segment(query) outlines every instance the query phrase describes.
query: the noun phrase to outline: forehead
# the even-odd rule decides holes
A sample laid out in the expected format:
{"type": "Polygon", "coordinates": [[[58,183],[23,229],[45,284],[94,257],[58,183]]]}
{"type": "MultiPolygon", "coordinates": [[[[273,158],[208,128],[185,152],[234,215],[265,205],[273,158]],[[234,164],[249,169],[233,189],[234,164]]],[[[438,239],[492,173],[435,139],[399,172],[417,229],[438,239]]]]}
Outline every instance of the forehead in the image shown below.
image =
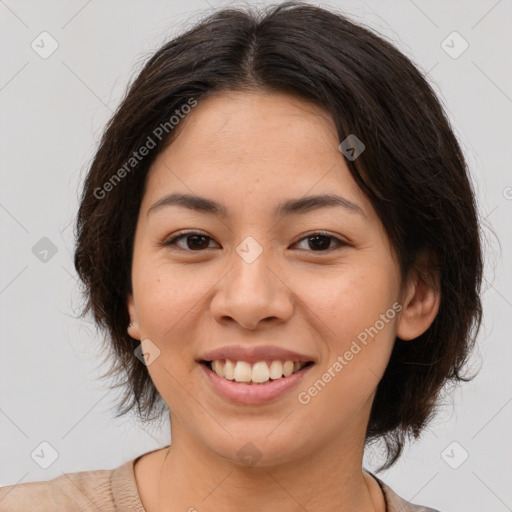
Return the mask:
{"type": "Polygon", "coordinates": [[[327,111],[315,104],[285,93],[237,92],[226,92],[199,100],[197,105],[178,125],[175,139],[157,158],[150,169],[144,202],[147,208],[162,196],[177,189],[186,193],[212,197],[232,198],[235,204],[242,200],[281,202],[283,198],[300,197],[309,194],[338,193],[354,201],[365,202],[365,198],[353,179],[338,148],[339,142],[333,119],[327,111]]]}
{"type": "Polygon", "coordinates": [[[275,159],[283,156],[289,159],[294,156],[299,159],[310,154],[313,146],[316,154],[327,149],[331,150],[337,147],[337,136],[334,123],[329,113],[320,107],[297,97],[282,93],[244,92],[222,92],[199,100],[197,106],[177,125],[177,136],[171,145],[174,158],[184,153],[187,157],[216,159],[245,162],[249,160],[275,159]]]}

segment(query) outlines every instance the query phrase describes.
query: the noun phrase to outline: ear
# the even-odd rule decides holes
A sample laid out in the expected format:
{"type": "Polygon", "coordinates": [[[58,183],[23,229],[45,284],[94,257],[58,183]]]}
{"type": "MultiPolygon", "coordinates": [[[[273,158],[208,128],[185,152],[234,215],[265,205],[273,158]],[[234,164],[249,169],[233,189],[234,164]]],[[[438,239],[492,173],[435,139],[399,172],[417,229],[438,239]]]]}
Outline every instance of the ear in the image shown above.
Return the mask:
{"type": "Polygon", "coordinates": [[[441,298],[440,293],[440,282],[439,273],[432,258],[422,254],[418,259],[414,268],[407,279],[403,290],[402,303],[403,308],[400,317],[397,328],[397,337],[403,340],[411,340],[418,337],[428,329],[434,320],[438,312],[441,298]]]}
{"type": "Polygon", "coordinates": [[[127,331],[130,336],[135,339],[140,340],[140,333],[137,316],[135,305],[132,294],[128,295],[127,305],[130,318],[130,324],[127,328],[127,331]]]}

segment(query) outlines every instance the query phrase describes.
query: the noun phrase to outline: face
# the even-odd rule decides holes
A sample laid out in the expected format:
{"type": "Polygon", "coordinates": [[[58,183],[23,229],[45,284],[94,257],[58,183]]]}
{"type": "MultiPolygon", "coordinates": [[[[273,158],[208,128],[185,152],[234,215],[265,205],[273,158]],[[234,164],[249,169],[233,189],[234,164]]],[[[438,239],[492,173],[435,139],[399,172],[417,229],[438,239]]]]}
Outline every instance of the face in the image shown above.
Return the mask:
{"type": "Polygon", "coordinates": [[[408,288],[402,287],[398,265],[383,227],[371,204],[353,180],[338,147],[339,143],[334,124],[327,111],[286,94],[232,93],[201,99],[181,125],[178,138],[159,155],[150,169],[136,229],[132,271],[133,294],[127,300],[132,323],[129,334],[139,340],[151,340],[147,350],[157,355],[147,367],[152,380],[171,411],[173,441],[188,437],[206,452],[237,462],[240,448],[256,451],[261,466],[294,460],[327,450],[333,443],[351,445],[363,439],[375,390],[388,362],[399,329],[408,288]],[[294,379],[284,391],[253,399],[239,389],[267,385],[229,382],[220,376],[215,379],[202,361],[210,350],[236,346],[246,351],[267,347],[290,350],[312,362],[305,369],[281,380],[294,379]],[[223,210],[214,212],[185,206],[184,201],[155,204],[170,194],[187,194],[217,203],[223,210]],[[324,195],[339,196],[343,200],[325,205],[316,202],[275,212],[283,202],[324,195]]]}

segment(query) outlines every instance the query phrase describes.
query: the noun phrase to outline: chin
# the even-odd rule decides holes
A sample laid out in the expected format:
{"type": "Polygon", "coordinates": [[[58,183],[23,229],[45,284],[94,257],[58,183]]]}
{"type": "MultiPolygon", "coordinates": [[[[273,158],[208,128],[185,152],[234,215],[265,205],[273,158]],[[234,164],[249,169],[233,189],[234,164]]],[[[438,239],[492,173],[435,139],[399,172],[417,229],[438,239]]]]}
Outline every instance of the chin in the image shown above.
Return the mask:
{"type": "Polygon", "coordinates": [[[279,423],[274,423],[272,427],[260,434],[259,429],[252,430],[246,426],[245,431],[232,437],[227,436],[222,440],[212,440],[210,450],[230,464],[252,468],[272,467],[293,462],[306,455],[311,448],[307,448],[311,444],[299,439],[296,435],[298,428],[293,429],[294,435],[284,430],[278,436],[271,432],[279,423]],[[248,432],[254,432],[254,435],[248,435],[248,432]]]}

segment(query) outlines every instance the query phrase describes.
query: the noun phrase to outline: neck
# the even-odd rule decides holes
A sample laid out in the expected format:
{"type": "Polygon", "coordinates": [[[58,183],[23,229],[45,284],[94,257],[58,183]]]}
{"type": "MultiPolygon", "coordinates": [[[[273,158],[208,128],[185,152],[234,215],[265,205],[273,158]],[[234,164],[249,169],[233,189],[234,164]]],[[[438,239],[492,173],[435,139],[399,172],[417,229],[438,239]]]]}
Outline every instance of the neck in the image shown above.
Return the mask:
{"type": "Polygon", "coordinates": [[[221,510],[227,512],[273,510],[284,512],[302,512],[306,510],[321,510],[327,512],[347,512],[355,510],[363,512],[385,511],[385,504],[377,482],[362,470],[364,439],[355,443],[352,437],[349,443],[339,436],[330,443],[322,443],[323,450],[313,449],[305,456],[284,462],[261,465],[247,466],[219,456],[200,443],[176,422],[173,422],[172,434],[173,441],[164,459],[158,479],[158,512],[188,511],[193,512],[211,512],[221,510]]]}

